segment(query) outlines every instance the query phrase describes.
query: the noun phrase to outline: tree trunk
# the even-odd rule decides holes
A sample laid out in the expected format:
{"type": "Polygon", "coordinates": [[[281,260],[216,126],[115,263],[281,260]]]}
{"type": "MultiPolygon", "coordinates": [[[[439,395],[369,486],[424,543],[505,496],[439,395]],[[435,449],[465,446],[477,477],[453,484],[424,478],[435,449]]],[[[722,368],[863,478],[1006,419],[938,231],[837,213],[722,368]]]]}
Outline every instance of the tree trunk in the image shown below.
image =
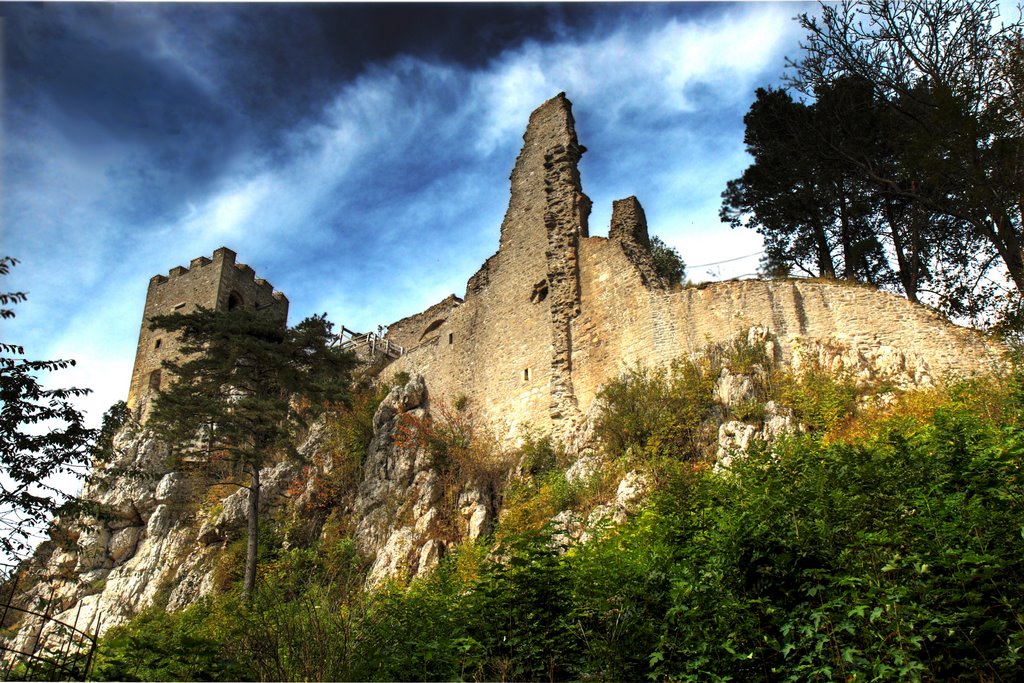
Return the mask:
{"type": "Polygon", "coordinates": [[[993,224],[991,227],[985,225],[983,221],[979,221],[975,224],[980,227],[982,233],[995,247],[1007,269],[1008,273],[1019,293],[1024,293],[1024,246],[1015,231],[1009,216],[997,208],[989,213],[993,224]]]}
{"type": "Polygon", "coordinates": [[[857,278],[855,270],[855,263],[856,259],[852,237],[852,227],[848,216],[846,195],[842,185],[837,183],[838,205],[838,211],[840,222],[840,229],[844,268],[843,275],[847,281],[856,282],[857,278]]]}
{"type": "Polygon", "coordinates": [[[819,273],[819,277],[835,279],[835,269],[828,243],[827,236],[818,216],[814,216],[812,228],[814,233],[815,242],[817,250],[819,273]]]}
{"type": "Polygon", "coordinates": [[[257,564],[259,521],[260,474],[258,465],[252,465],[252,479],[249,489],[248,512],[247,549],[244,583],[243,591],[246,596],[251,596],[255,586],[257,564]]]}
{"type": "Polygon", "coordinates": [[[885,198],[885,215],[889,226],[897,261],[898,275],[908,300],[918,303],[917,290],[917,272],[918,266],[916,228],[916,215],[911,220],[911,245],[912,255],[908,258],[906,250],[890,198],[885,198]]]}

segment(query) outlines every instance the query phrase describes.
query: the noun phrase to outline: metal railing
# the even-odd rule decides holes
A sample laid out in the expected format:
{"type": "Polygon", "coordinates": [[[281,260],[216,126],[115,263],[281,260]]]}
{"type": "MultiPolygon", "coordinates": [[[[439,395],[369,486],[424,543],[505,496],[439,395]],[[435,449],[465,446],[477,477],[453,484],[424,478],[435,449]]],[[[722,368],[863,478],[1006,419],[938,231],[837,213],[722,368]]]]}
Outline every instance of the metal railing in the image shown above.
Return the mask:
{"type": "Polygon", "coordinates": [[[12,578],[11,592],[8,597],[0,606],[2,613],[0,625],[5,624],[8,616],[13,612],[26,616],[22,623],[27,623],[34,631],[30,641],[20,648],[11,646],[16,634],[0,640],[0,681],[80,681],[86,679],[90,670],[97,645],[100,617],[97,612],[93,623],[78,628],[83,604],[79,601],[74,622],[70,623],[55,618],[51,613],[54,602],[53,590],[43,612],[15,606],[13,602],[17,593],[19,576],[15,574],[12,578]]]}

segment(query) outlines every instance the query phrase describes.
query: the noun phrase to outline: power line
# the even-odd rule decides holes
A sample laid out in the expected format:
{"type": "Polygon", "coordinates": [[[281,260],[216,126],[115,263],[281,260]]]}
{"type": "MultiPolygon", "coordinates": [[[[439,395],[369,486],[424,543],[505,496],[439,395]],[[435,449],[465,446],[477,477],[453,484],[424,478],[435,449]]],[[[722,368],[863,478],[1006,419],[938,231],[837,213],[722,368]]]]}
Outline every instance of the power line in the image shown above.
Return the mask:
{"type": "Polygon", "coordinates": [[[739,257],[732,258],[717,262],[702,264],[691,265],[687,264],[687,268],[691,269],[722,264],[736,261],[759,255],[765,253],[763,249],[761,251],[751,254],[739,257]]]}

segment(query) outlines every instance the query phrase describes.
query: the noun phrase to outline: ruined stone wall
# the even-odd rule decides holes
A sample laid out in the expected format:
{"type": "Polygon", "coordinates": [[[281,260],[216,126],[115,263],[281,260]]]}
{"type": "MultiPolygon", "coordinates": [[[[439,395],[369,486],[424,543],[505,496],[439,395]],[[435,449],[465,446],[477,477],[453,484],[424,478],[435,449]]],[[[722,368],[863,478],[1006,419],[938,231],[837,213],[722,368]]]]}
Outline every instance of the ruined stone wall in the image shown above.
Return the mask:
{"type": "Polygon", "coordinates": [[[283,294],[274,291],[270,283],[256,277],[252,267],[235,262],[236,253],[223,247],[214,251],[212,258],[199,257],[192,260],[188,268],[180,266],[171,269],[167,276],[157,275],[150,279],[127,402],[130,409],[139,410],[150,396],[169,380],[161,369],[162,362],[180,357],[180,348],[176,336],[163,331],[149,330],[149,323],[154,316],[178,313],[187,314],[201,307],[214,310],[227,310],[240,307],[263,311],[280,318],[283,324],[287,317],[288,301],[283,294]]]}
{"type": "MultiPolygon", "coordinates": [[[[779,360],[797,366],[812,359],[834,369],[846,367],[862,378],[884,378],[900,385],[928,385],[935,378],[989,371],[1001,360],[1000,350],[977,333],[957,327],[903,298],[864,287],[816,281],[741,281],[672,289],[654,270],[644,212],[635,196],[614,202],[609,238],[588,237],[589,199],[582,193],[577,163],[584,150],[577,142],[571,108],[563,93],[533,112],[512,177],[511,201],[502,226],[500,248],[469,280],[465,300],[417,347],[394,364],[391,370],[424,374],[432,399],[468,396],[482,418],[506,436],[515,436],[515,426],[526,423],[560,435],[570,432],[590,406],[601,385],[630,365],[657,366],[760,327],[773,334],[779,360]]],[[[424,314],[400,326],[401,335],[423,335],[424,314]]]]}
{"type": "Polygon", "coordinates": [[[462,304],[463,300],[453,294],[422,312],[402,319],[393,323],[388,326],[386,338],[393,343],[408,349],[437,338],[440,334],[439,328],[446,321],[452,310],[462,304]]]}
{"type": "Polygon", "coordinates": [[[389,371],[416,371],[427,375],[432,401],[439,397],[451,401],[462,395],[470,397],[477,412],[501,431],[527,420],[548,431],[552,410],[561,409],[564,403],[551,398],[553,377],[557,377],[561,399],[572,399],[568,370],[568,321],[578,307],[574,241],[584,229],[590,202],[581,193],[576,163],[584,150],[577,143],[570,105],[564,94],[546,102],[532,114],[521,151],[511,175],[511,199],[501,229],[500,248],[468,282],[465,303],[451,311],[434,341],[419,346],[395,363],[389,371]],[[556,360],[552,345],[559,345],[561,356],[556,360]],[[552,323],[553,315],[560,320],[557,326],[552,323]]]}
{"type": "Polygon", "coordinates": [[[764,327],[775,337],[779,360],[796,367],[812,361],[908,385],[927,385],[938,379],[993,371],[1001,361],[1000,349],[975,332],[951,324],[925,308],[896,295],[846,283],[802,280],[736,281],[670,290],[644,287],[641,276],[613,241],[593,237],[580,243],[582,311],[574,326],[574,355],[573,384],[581,407],[589,406],[602,384],[629,366],[659,366],[715,343],[730,341],[753,327],[764,327]]]}

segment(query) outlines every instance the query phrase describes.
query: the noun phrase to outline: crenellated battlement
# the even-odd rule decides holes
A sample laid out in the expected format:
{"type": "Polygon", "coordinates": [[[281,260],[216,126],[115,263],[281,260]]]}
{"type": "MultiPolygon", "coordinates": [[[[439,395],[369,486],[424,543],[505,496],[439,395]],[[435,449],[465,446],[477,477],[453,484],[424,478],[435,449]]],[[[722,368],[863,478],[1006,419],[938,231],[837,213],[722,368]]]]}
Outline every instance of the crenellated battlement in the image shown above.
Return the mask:
{"type": "Polygon", "coordinates": [[[150,286],[166,284],[179,278],[197,275],[197,271],[211,266],[234,267],[241,282],[252,281],[255,287],[276,301],[287,301],[287,297],[282,292],[274,290],[272,285],[267,280],[257,277],[253,268],[247,264],[236,262],[237,253],[226,247],[221,247],[213,252],[212,258],[201,256],[191,260],[188,267],[182,266],[177,266],[169,270],[167,275],[156,274],[150,279],[150,286]]]}
{"type": "Polygon", "coordinates": [[[200,256],[191,260],[188,267],[178,265],[165,274],[154,275],[150,280],[128,399],[129,406],[138,409],[140,417],[144,416],[145,399],[164,385],[166,380],[161,374],[163,361],[177,358],[179,354],[178,344],[173,335],[149,329],[149,322],[156,316],[191,312],[199,308],[222,311],[240,308],[256,311],[279,318],[285,325],[289,303],[287,297],[272,286],[266,279],[258,278],[253,268],[246,264],[236,262],[236,252],[223,246],[213,252],[212,257],[200,256]]]}
{"type": "Polygon", "coordinates": [[[256,280],[256,276],[255,272],[251,267],[246,264],[240,263],[236,263],[233,267],[242,273],[247,277],[256,280]]]}

